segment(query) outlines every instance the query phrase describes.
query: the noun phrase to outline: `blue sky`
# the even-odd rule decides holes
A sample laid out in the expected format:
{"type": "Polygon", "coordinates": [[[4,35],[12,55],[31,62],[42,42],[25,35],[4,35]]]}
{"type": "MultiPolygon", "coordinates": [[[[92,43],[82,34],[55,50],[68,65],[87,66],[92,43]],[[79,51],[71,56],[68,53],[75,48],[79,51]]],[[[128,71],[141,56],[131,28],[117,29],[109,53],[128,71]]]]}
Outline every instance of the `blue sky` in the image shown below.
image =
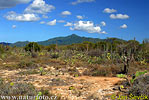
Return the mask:
{"type": "Polygon", "coordinates": [[[103,39],[109,37],[115,37],[127,40],[133,39],[134,37],[140,42],[144,39],[149,37],[149,19],[148,21],[149,15],[149,0],[6,0],[1,0],[0,3],[0,42],[9,42],[13,43],[19,41],[41,41],[60,36],[67,36],[72,34],[76,34],[80,36],[99,38],[103,39]]]}

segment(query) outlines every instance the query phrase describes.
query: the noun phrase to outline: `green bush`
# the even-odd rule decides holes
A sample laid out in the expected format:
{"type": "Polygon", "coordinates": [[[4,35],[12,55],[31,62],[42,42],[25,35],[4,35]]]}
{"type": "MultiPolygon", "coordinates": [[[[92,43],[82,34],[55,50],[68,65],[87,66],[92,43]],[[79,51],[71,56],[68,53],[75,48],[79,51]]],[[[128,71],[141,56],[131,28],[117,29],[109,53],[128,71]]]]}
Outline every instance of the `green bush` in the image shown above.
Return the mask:
{"type": "Polygon", "coordinates": [[[53,53],[51,53],[51,58],[57,59],[58,57],[59,59],[59,53],[57,52],[53,53]]]}
{"type": "Polygon", "coordinates": [[[33,52],[37,52],[41,50],[40,45],[39,47],[38,43],[34,42],[31,42],[24,47],[25,51],[33,52]]]}

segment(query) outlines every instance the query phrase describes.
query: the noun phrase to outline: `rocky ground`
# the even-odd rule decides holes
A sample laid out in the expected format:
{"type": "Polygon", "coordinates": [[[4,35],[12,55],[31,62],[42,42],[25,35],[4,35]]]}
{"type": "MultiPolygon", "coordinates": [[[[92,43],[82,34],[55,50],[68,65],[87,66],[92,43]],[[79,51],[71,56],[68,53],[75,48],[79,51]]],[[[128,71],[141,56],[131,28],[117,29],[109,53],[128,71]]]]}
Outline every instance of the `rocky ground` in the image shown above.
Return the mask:
{"type": "MultiPolygon", "coordinates": [[[[122,79],[114,77],[100,77],[82,76],[77,76],[77,74],[74,78],[74,75],[69,75],[71,74],[66,71],[66,69],[59,68],[61,69],[55,69],[55,68],[51,66],[45,65],[44,70],[45,73],[42,77],[40,74],[38,70],[32,69],[27,69],[21,70],[23,69],[11,70],[1,70],[0,72],[0,76],[8,82],[10,81],[15,83],[16,82],[28,82],[33,84],[37,89],[41,89],[42,88],[48,90],[52,93],[57,95],[61,95],[61,96],[64,100],[68,99],[66,100],[111,100],[110,96],[111,94],[115,94],[119,91],[114,91],[113,88],[115,84],[122,80],[122,79]]],[[[78,73],[81,73],[86,69],[82,68],[75,68],[80,72],[78,73]]]]}

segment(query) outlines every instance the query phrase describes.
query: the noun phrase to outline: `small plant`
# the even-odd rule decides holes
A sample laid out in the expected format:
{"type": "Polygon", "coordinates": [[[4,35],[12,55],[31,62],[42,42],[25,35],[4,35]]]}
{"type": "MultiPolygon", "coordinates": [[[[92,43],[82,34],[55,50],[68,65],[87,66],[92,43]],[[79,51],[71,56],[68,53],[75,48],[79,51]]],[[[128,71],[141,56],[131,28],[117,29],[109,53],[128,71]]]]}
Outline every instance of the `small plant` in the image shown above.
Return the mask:
{"type": "Polygon", "coordinates": [[[46,54],[43,52],[38,53],[39,56],[44,56],[46,54]]]}
{"type": "Polygon", "coordinates": [[[78,77],[80,75],[76,74],[75,73],[74,77],[78,77]]]}
{"type": "Polygon", "coordinates": [[[36,100],[39,100],[39,97],[42,96],[42,92],[38,92],[38,94],[36,98],[36,100]]]}
{"type": "Polygon", "coordinates": [[[54,52],[56,53],[51,53],[51,58],[52,58],[56,59],[60,57],[59,56],[58,52],[54,52]]]}
{"type": "Polygon", "coordinates": [[[2,78],[0,78],[0,84],[1,86],[4,82],[2,78]]]}
{"type": "Polygon", "coordinates": [[[2,59],[3,59],[7,56],[4,54],[1,55],[2,59]]]}
{"type": "Polygon", "coordinates": [[[12,81],[10,84],[11,87],[15,85],[14,84],[12,81]]]}
{"type": "Polygon", "coordinates": [[[125,78],[128,77],[124,74],[117,74],[117,77],[120,78],[125,78]]]}
{"type": "Polygon", "coordinates": [[[70,90],[74,90],[76,88],[74,86],[70,86],[69,89],[70,90]]]}
{"type": "Polygon", "coordinates": [[[92,64],[92,60],[90,58],[88,61],[89,64],[92,64]]]}
{"type": "Polygon", "coordinates": [[[144,60],[140,61],[141,65],[147,65],[145,58],[144,60]]]}
{"type": "Polygon", "coordinates": [[[40,72],[41,77],[42,76],[44,72],[44,71],[43,67],[41,67],[39,68],[40,72]]]}
{"type": "Polygon", "coordinates": [[[107,53],[107,57],[109,61],[111,58],[111,53],[107,53]]]}

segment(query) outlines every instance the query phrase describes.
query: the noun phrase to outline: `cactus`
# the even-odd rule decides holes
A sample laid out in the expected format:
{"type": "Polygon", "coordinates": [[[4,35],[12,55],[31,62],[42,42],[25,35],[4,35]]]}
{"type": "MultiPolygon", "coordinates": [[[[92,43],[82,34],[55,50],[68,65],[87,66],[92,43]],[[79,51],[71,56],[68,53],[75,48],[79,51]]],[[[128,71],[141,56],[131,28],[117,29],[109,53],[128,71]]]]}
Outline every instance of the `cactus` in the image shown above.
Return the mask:
{"type": "Polygon", "coordinates": [[[131,83],[133,83],[137,76],[138,77],[142,75],[143,75],[149,71],[146,70],[142,72],[137,71],[135,75],[135,78],[132,78],[131,81],[130,79],[131,83]]]}
{"type": "MultiPolygon", "coordinates": [[[[127,76],[128,75],[122,74],[118,74],[116,75],[119,79],[120,78],[126,79],[130,86],[132,86],[137,77],[141,76],[142,75],[143,75],[149,71],[146,70],[142,72],[138,71],[135,73],[135,77],[131,77],[133,78],[129,80],[127,76]]],[[[125,87],[121,85],[120,88],[120,92],[122,88],[123,88],[125,87]]]]}
{"type": "Polygon", "coordinates": [[[109,61],[111,58],[111,53],[107,53],[107,57],[109,61]]]}

